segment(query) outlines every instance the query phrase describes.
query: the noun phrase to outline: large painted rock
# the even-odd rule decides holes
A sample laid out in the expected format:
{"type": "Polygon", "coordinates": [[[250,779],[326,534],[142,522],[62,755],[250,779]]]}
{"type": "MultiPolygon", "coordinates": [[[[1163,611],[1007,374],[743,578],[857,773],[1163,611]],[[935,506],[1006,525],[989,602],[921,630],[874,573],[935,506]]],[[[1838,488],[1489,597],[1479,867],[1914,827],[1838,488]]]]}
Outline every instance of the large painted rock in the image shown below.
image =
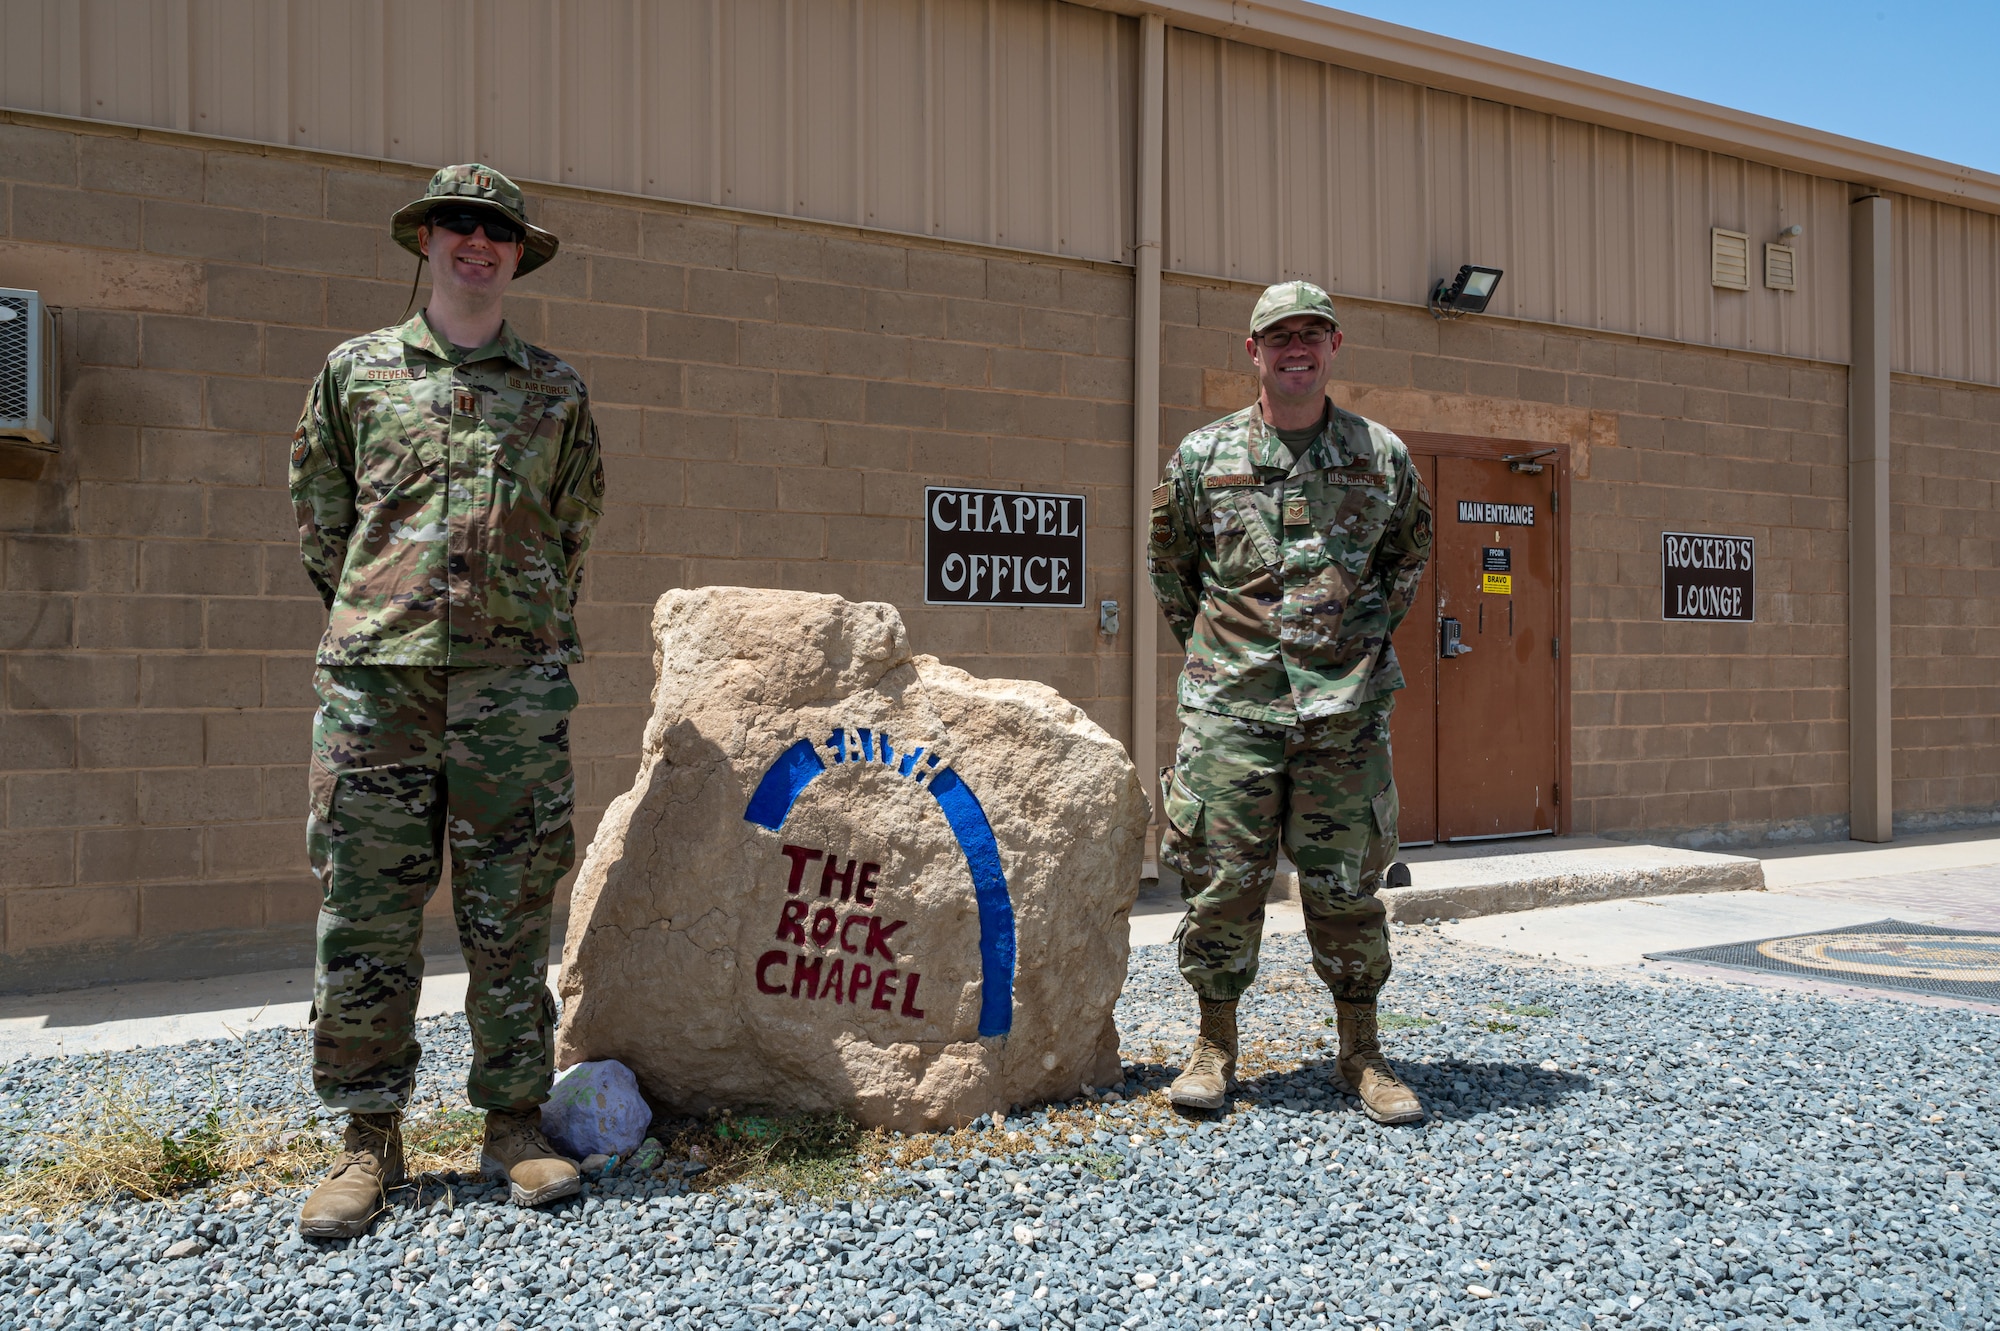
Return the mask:
{"type": "Polygon", "coordinates": [[[1148,806],[1136,772],[1119,743],[1046,685],[978,678],[911,651],[895,608],[824,595],[714,586],[666,593],[654,609],[657,682],[637,780],[608,810],[578,874],[565,948],[558,1064],[613,1058],[631,1068],[656,1108],[685,1114],[722,1106],[843,1111],[867,1126],[934,1127],[1116,1081],[1120,1066],[1113,1011],[1127,967],[1127,916],[1138,886],[1148,806]]]}

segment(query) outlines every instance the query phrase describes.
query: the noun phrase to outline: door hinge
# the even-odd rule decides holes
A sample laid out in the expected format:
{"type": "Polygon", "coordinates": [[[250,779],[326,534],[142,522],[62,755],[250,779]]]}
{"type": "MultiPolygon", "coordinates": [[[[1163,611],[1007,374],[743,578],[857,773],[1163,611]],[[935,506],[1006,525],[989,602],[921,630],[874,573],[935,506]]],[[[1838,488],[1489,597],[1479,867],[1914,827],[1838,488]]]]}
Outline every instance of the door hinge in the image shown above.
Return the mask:
{"type": "Polygon", "coordinates": [[[1558,806],[1562,803],[1560,782],[1553,783],[1553,803],[1558,806]]]}
{"type": "Polygon", "coordinates": [[[1561,644],[1560,635],[1552,636],[1552,654],[1554,658],[1560,659],[1561,655],[1561,644]]]}

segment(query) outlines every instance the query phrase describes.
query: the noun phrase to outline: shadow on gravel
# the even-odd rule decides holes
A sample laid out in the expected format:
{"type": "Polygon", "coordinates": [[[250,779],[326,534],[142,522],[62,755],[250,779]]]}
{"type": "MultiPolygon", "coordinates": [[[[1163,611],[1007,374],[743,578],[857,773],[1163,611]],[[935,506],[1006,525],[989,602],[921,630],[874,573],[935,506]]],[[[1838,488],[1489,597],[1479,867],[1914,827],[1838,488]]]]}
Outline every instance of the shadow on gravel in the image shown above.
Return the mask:
{"type": "MultiPolygon", "coordinates": [[[[1594,1084],[1591,1078],[1571,1071],[1549,1071],[1533,1063],[1447,1059],[1424,1061],[1391,1058],[1392,1065],[1423,1101],[1430,1120],[1463,1120],[1505,1108],[1522,1109],[1548,1107],[1585,1092],[1594,1084]]],[[[1306,1106],[1323,1101],[1330,1091],[1336,1101],[1352,1104],[1353,1100],[1330,1058],[1304,1064],[1289,1071],[1267,1073],[1241,1080],[1240,1093],[1250,1098],[1306,1106]]]]}

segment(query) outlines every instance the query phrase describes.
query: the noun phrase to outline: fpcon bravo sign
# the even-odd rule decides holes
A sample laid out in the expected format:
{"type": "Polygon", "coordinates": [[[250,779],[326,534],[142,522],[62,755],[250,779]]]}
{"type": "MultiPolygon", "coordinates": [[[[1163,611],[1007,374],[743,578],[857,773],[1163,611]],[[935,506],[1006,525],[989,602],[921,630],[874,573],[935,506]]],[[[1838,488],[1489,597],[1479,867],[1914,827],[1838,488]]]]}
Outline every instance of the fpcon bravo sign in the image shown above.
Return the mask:
{"type": "Polygon", "coordinates": [[[1662,536],[1663,619],[1721,622],[1754,622],[1754,541],[1753,537],[1665,532],[1662,536]]]}
{"type": "Polygon", "coordinates": [[[1080,495],[927,487],[925,493],[925,600],[926,604],[1079,607],[1084,606],[1085,499],[1080,495]]]}

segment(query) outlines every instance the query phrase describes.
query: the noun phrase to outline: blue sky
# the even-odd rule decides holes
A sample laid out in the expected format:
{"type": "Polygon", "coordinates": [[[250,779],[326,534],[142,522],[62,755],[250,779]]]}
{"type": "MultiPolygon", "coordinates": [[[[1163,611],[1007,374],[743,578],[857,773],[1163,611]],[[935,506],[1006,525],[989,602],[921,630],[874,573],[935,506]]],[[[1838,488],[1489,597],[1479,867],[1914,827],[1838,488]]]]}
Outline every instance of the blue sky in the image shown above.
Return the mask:
{"type": "Polygon", "coordinates": [[[1746,0],[1681,0],[1677,3],[1564,0],[1343,0],[1335,8],[1997,173],[2000,162],[2000,0],[1819,0],[1807,3],[1746,0]]]}

